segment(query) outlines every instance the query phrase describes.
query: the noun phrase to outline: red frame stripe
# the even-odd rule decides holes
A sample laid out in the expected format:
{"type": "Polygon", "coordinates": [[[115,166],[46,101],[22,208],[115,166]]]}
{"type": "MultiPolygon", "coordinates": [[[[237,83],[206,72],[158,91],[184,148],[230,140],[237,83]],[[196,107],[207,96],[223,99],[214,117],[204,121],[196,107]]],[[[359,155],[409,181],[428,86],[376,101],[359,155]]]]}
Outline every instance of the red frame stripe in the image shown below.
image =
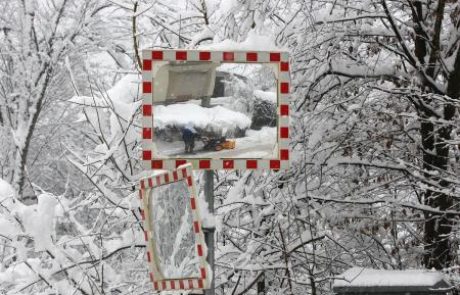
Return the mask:
{"type": "Polygon", "coordinates": [[[285,104],[281,104],[283,105],[280,105],[280,115],[283,116],[289,116],[289,105],[285,104]]]}
{"type": "Polygon", "coordinates": [[[287,149],[281,149],[280,152],[280,159],[283,160],[289,160],[289,150],[287,149]]]}
{"type": "Polygon", "coordinates": [[[270,160],[270,169],[274,169],[276,170],[280,169],[281,165],[280,160],[270,160]]]}
{"type": "Polygon", "coordinates": [[[176,60],[187,60],[187,51],[177,51],[176,54],[176,60]]]}
{"type": "Polygon", "coordinates": [[[199,163],[199,168],[202,169],[210,169],[211,163],[211,161],[209,160],[200,160],[199,163]]]}
{"type": "Polygon", "coordinates": [[[257,160],[247,160],[246,163],[246,168],[249,169],[257,169],[258,165],[257,160]]]}
{"type": "Polygon", "coordinates": [[[201,277],[203,279],[207,278],[206,277],[206,272],[205,268],[202,267],[201,269],[200,267],[201,277]]]}
{"type": "Polygon", "coordinates": [[[223,160],[223,168],[226,169],[233,169],[234,167],[234,160],[223,160]]]}
{"type": "Polygon", "coordinates": [[[175,168],[176,168],[186,163],[186,160],[176,160],[175,163],[175,168]]]}
{"type": "Polygon", "coordinates": [[[152,116],[152,105],[148,104],[144,104],[142,108],[142,112],[143,116],[152,116]]]}
{"type": "Polygon", "coordinates": [[[145,220],[145,212],[142,208],[140,211],[140,212],[142,220],[145,220]]]}
{"type": "Polygon", "coordinates": [[[142,137],[144,139],[152,139],[152,129],[150,128],[143,128],[142,137]]]}
{"type": "Polygon", "coordinates": [[[148,81],[143,81],[142,86],[142,90],[144,94],[152,93],[152,83],[148,81]]]}
{"type": "Polygon", "coordinates": [[[195,233],[199,233],[200,231],[200,226],[198,221],[194,221],[194,231],[195,233]]]}
{"type": "Polygon", "coordinates": [[[289,138],[289,128],[287,127],[280,127],[280,138],[284,139],[289,138]]]}
{"type": "Polygon", "coordinates": [[[225,61],[234,61],[234,52],[223,52],[222,55],[222,59],[225,61]]]}
{"type": "Polygon", "coordinates": [[[280,62],[280,71],[283,72],[288,72],[289,70],[289,62],[280,62]]]}
{"type": "Polygon", "coordinates": [[[211,58],[211,53],[209,52],[199,52],[199,60],[210,60],[211,58]]]}
{"type": "Polygon", "coordinates": [[[258,59],[258,54],[255,52],[247,52],[246,55],[246,59],[247,61],[256,62],[258,59]]]}
{"type": "Polygon", "coordinates": [[[152,160],[151,167],[153,169],[163,169],[163,160],[152,160]]]}
{"type": "Polygon", "coordinates": [[[281,54],[279,53],[274,52],[276,53],[270,53],[270,61],[273,62],[279,62],[281,59],[281,54]]]}
{"type": "Polygon", "coordinates": [[[280,92],[283,94],[288,94],[289,92],[289,83],[285,82],[281,82],[283,83],[280,83],[280,92]]]}
{"type": "Polygon", "coordinates": [[[173,171],[173,181],[176,182],[178,181],[178,175],[177,171],[173,171]]]}
{"type": "Polygon", "coordinates": [[[152,69],[152,60],[148,59],[143,59],[142,68],[143,71],[151,71],[152,69]]]}
{"type": "Polygon", "coordinates": [[[163,60],[163,51],[152,51],[152,60],[163,60]]]}

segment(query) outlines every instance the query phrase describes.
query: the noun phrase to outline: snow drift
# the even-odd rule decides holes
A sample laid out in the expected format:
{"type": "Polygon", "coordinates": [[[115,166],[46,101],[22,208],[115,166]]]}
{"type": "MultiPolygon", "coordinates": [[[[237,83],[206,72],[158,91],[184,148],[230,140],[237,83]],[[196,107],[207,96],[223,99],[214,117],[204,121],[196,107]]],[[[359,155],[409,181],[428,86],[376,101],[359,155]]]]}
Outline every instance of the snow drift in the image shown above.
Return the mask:
{"type": "Polygon", "coordinates": [[[186,103],[184,104],[176,104],[165,106],[155,106],[154,111],[154,127],[160,129],[164,129],[168,127],[182,127],[188,124],[190,124],[197,128],[223,134],[230,132],[238,128],[243,131],[251,126],[251,119],[243,113],[233,111],[221,106],[217,106],[212,108],[207,108],[191,103],[186,103]]]}

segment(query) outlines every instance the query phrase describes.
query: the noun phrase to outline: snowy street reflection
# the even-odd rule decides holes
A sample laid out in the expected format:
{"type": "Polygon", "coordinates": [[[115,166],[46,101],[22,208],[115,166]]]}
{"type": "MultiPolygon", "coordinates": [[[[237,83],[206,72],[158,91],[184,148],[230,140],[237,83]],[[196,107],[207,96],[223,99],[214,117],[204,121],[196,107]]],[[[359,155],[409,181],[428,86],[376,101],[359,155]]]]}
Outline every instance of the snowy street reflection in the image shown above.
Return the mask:
{"type": "Polygon", "coordinates": [[[154,255],[160,269],[165,279],[199,277],[199,263],[195,248],[195,239],[192,226],[193,222],[190,203],[189,191],[185,180],[153,188],[150,197],[150,216],[152,232],[155,243],[154,255]]]}
{"type": "Polygon", "coordinates": [[[160,67],[155,77],[154,96],[154,151],[155,157],[162,158],[261,158],[274,158],[278,156],[277,141],[277,109],[278,105],[277,92],[277,77],[276,70],[271,64],[237,64],[233,63],[215,64],[197,64],[191,63],[170,63],[160,67]]]}

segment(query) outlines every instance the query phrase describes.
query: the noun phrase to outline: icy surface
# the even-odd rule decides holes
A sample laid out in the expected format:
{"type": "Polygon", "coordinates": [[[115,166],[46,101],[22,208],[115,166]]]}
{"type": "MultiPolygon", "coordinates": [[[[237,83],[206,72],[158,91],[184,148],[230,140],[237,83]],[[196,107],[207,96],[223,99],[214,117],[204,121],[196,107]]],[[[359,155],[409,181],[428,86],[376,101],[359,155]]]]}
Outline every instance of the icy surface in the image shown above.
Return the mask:
{"type": "Polygon", "coordinates": [[[190,199],[188,187],[184,180],[167,185],[160,186],[153,189],[151,194],[150,211],[155,245],[155,249],[160,268],[165,278],[174,278],[195,277],[199,276],[199,266],[198,259],[195,248],[195,238],[192,225],[193,224],[192,213],[190,206],[190,199]]]}
{"type": "Polygon", "coordinates": [[[425,270],[406,270],[402,271],[394,270],[379,270],[356,267],[353,267],[342,274],[335,280],[334,287],[346,287],[353,286],[357,287],[378,286],[432,286],[444,279],[443,276],[440,272],[425,270]]]}

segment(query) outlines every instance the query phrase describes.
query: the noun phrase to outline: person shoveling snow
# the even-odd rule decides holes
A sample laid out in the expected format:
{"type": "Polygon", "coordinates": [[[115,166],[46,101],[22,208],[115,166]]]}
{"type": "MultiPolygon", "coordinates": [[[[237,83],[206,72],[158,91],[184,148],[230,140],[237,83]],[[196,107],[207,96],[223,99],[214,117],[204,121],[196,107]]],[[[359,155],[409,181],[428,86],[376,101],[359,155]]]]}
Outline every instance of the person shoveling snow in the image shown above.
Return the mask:
{"type": "Polygon", "coordinates": [[[185,146],[185,153],[193,153],[193,151],[195,144],[195,137],[199,137],[198,133],[195,129],[192,124],[188,123],[182,130],[182,138],[184,142],[185,146]]]}

